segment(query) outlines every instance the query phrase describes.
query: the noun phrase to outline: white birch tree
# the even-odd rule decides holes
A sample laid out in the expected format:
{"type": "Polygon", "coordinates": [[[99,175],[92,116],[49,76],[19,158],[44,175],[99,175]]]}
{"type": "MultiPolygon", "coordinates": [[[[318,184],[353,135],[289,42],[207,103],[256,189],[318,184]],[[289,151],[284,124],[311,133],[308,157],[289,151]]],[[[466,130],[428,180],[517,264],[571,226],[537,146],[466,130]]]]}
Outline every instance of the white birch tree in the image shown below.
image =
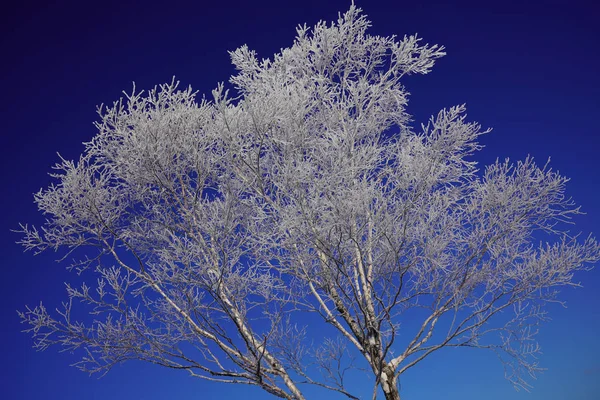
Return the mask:
{"type": "Polygon", "coordinates": [[[294,44],[269,59],[260,60],[245,45],[230,54],[238,73],[231,78],[234,96],[220,84],[210,100],[197,101],[192,89],[179,90],[175,81],[145,93],[135,91],[110,107],[99,109],[98,132],[78,161],[61,160],[56,166],[55,183],[34,196],[47,221],[40,229],[22,225],[22,244],[29,250],[66,249],[65,257],[79,259],[70,266],[91,279],[80,287],[67,286],[68,302],[54,314],[41,305],[19,313],[41,350],[55,344],[82,350],[81,369],[98,373],[128,359],[138,359],[189,372],[192,376],[216,382],[256,385],[279,398],[301,400],[305,384],[317,385],[357,399],[346,387],[341,359],[348,354],[369,371],[374,398],[399,399],[398,377],[432,353],[445,347],[478,347],[496,351],[505,364],[508,378],[518,387],[528,387],[526,377],[537,372],[535,334],[547,303],[557,301],[557,288],[574,285],[573,272],[591,267],[600,257],[600,247],[593,238],[581,240],[569,234],[566,224],[580,211],[565,195],[566,179],[546,166],[538,167],[530,157],[521,162],[499,161],[480,171],[473,159],[482,130],[478,124],[466,121],[464,104],[441,111],[418,130],[412,127],[406,110],[408,93],[400,82],[406,74],[427,74],[445,49],[422,44],[416,36],[383,37],[366,34],[370,23],[354,5],[334,23],[299,27],[294,44]],[[313,311],[340,334],[313,348],[303,338],[302,311],[313,311]],[[423,317],[415,331],[404,331],[403,318],[416,308],[423,317]],[[78,303],[88,304],[92,318],[76,318],[78,303]]]}

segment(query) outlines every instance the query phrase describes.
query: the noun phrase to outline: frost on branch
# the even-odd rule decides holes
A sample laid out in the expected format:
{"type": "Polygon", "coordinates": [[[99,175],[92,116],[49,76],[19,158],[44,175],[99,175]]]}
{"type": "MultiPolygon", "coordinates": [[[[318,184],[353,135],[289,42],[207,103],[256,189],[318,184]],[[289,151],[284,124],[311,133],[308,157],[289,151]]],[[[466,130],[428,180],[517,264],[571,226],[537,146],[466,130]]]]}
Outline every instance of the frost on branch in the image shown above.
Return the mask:
{"type": "Polygon", "coordinates": [[[477,138],[488,131],[466,120],[464,104],[441,111],[417,131],[408,124],[407,95],[401,81],[406,74],[428,74],[444,47],[424,45],[416,36],[386,37],[368,35],[369,22],[354,5],[333,24],[299,27],[294,45],[261,62],[246,45],[230,54],[238,73],[230,79],[235,96],[221,84],[213,92],[213,100],[196,101],[196,93],[173,82],[144,93],[134,91],[110,107],[99,107],[98,132],[77,162],[62,160],[55,168],[55,183],[34,196],[47,222],[40,228],[24,226],[22,244],[29,250],[63,249],[86,283],[79,287],[67,285],[68,302],[54,314],[41,305],[19,313],[41,350],[55,343],[84,354],[78,367],[91,372],[105,371],[127,359],[142,359],[212,381],[256,385],[277,397],[303,400],[303,385],[314,385],[354,399],[344,379],[350,366],[370,371],[374,397],[381,391],[386,399],[399,399],[398,377],[437,350],[447,347],[475,347],[493,349],[506,365],[508,378],[517,386],[527,387],[525,376],[537,372],[535,333],[540,322],[546,319],[544,304],[555,301],[559,287],[574,286],[573,273],[598,261],[600,249],[595,239],[578,240],[564,228],[580,210],[565,195],[566,179],[547,166],[539,168],[530,157],[521,162],[498,161],[481,172],[471,156],[481,148],[477,138]],[[322,326],[305,325],[306,311],[321,317],[322,326]],[[418,309],[421,321],[406,317],[418,309]],[[88,307],[90,317],[81,317],[81,308],[88,307]]]}

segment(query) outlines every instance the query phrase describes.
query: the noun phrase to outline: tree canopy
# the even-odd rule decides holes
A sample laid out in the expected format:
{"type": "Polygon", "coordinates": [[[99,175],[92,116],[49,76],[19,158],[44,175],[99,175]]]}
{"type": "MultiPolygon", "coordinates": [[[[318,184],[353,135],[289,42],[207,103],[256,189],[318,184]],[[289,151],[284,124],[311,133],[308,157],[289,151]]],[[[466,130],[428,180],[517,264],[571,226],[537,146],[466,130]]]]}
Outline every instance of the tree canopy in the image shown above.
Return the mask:
{"type": "Polygon", "coordinates": [[[518,387],[528,387],[526,377],[538,371],[536,336],[538,323],[546,319],[545,304],[557,301],[557,288],[574,285],[573,272],[589,268],[600,259],[600,246],[592,237],[582,240],[567,231],[571,217],[581,212],[565,194],[567,178],[530,158],[518,162],[498,161],[480,171],[472,155],[481,148],[477,138],[488,131],[466,120],[464,104],[442,110],[418,129],[412,126],[407,108],[408,94],[401,82],[407,74],[427,74],[444,53],[443,46],[425,45],[416,36],[386,37],[368,35],[369,22],[354,5],[334,23],[298,27],[294,45],[262,61],[246,45],[230,53],[237,73],[214,90],[212,100],[199,100],[191,88],[181,90],[175,80],[145,93],[134,91],[109,107],[99,107],[98,132],[77,161],[61,160],[55,167],[55,184],[35,194],[35,202],[48,220],[40,229],[23,225],[23,244],[28,250],[66,249],[65,258],[78,257],[70,266],[90,279],[80,287],[67,285],[68,300],[64,309],[52,314],[43,305],[20,312],[41,350],[56,343],[68,349],[83,349],[80,369],[93,372],[105,371],[124,360],[139,359],[188,372],[195,377],[218,382],[256,385],[279,398],[304,400],[303,385],[312,384],[357,399],[347,388],[343,376],[349,366],[368,369],[374,397],[381,391],[386,399],[399,399],[398,377],[430,354],[445,347],[474,347],[495,350],[506,366],[507,376],[518,387]],[[307,337],[305,311],[338,334],[307,337]],[[77,301],[88,305],[92,318],[77,319],[71,315],[77,301]],[[405,331],[403,321],[407,318],[421,318],[415,331],[405,331]]]}

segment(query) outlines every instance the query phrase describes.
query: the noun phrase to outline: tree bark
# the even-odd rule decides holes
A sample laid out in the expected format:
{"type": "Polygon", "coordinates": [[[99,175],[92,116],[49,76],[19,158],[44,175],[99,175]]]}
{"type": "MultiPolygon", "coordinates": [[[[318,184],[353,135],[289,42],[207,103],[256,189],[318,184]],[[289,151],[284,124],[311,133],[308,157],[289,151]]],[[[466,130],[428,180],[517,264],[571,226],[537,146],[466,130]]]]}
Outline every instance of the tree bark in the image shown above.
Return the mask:
{"type": "Polygon", "coordinates": [[[397,386],[398,376],[389,368],[384,368],[384,369],[381,375],[381,386],[386,400],[400,400],[400,396],[399,391],[397,386]]]}

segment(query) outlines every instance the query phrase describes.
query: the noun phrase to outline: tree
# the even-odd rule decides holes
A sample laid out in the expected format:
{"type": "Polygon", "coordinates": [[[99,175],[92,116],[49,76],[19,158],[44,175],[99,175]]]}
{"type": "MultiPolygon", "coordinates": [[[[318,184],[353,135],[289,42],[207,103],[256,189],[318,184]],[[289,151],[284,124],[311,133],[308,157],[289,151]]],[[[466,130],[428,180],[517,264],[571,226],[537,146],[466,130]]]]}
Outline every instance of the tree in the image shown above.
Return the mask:
{"type": "Polygon", "coordinates": [[[600,260],[600,245],[592,238],[581,241],[565,229],[579,209],[564,195],[566,179],[546,166],[538,167],[531,158],[514,164],[498,161],[480,172],[471,157],[479,148],[480,125],[466,121],[464,104],[440,112],[419,130],[412,129],[406,107],[408,94],[400,82],[406,74],[428,74],[436,59],[444,55],[443,47],[422,45],[416,36],[384,37],[366,35],[369,22],[354,5],[333,25],[299,26],[294,46],[262,62],[245,45],[230,54],[238,73],[230,81],[238,95],[232,97],[222,84],[213,93],[213,100],[197,102],[192,89],[179,90],[175,80],[145,94],[134,91],[108,108],[99,107],[98,132],[77,162],[62,159],[56,166],[55,184],[35,194],[35,201],[48,220],[41,230],[23,225],[23,244],[28,250],[66,249],[66,257],[78,258],[69,266],[85,276],[97,275],[94,286],[67,287],[68,303],[54,315],[42,305],[19,313],[41,350],[53,344],[85,351],[79,368],[100,373],[125,360],[138,359],[189,372],[193,376],[217,382],[251,384],[283,399],[303,399],[302,386],[311,383],[356,399],[344,383],[345,358],[357,355],[371,373],[374,399],[380,390],[388,400],[399,399],[398,377],[432,353],[445,347],[475,347],[495,350],[506,365],[508,378],[518,387],[527,387],[526,375],[537,372],[535,335],[538,324],[546,318],[544,305],[557,300],[557,288],[575,285],[572,274],[600,260]],[[320,345],[310,346],[303,323],[306,310],[337,331],[338,337],[322,337],[320,345]],[[422,317],[415,332],[405,332],[401,323],[407,315],[422,317]],[[77,300],[88,305],[93,318],[75,317],[77,300]]]}

